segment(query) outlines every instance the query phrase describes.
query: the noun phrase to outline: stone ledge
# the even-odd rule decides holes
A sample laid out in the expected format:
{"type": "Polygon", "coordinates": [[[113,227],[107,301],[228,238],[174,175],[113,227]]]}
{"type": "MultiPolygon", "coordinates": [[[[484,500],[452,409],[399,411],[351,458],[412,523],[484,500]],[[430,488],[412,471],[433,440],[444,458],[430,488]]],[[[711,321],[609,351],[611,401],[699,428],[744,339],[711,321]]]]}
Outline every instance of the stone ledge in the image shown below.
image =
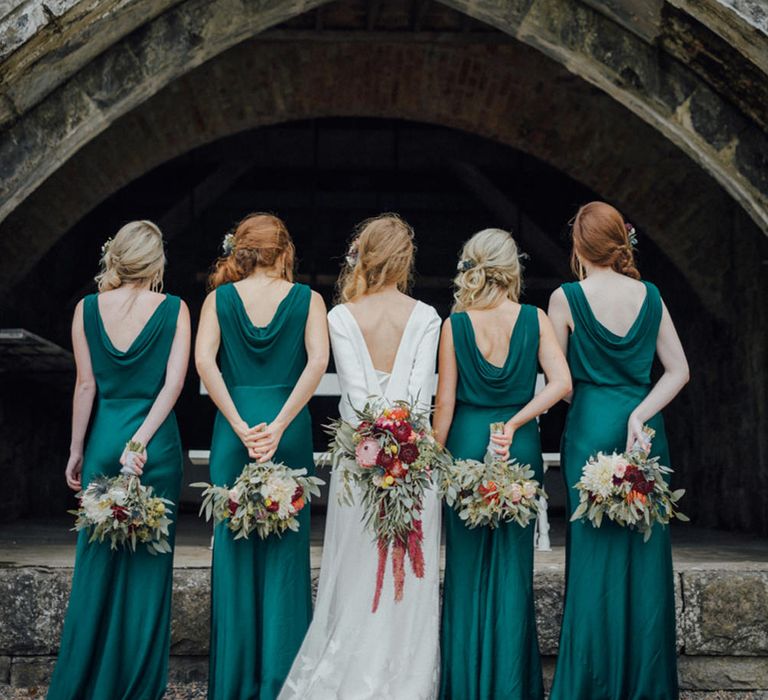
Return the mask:
{"type": "MultiPolygon", "coordinates": [[[[678,647],[682,685],[692,690],[731,689],[735,690],[768,689],[768,564],[756,562],[708,562],[702,565],[676,564],[676,588],[678,647]]],[[[9,683],[16,687],[29,687],[45,683],[57,652],[62,623],[70,589],[71,567],[20,566],[0,568],[0,685],[9,683]]],[[[210,569],[206,566],[175,568],[171,642],[172,676],[177,683],[192,683],[204,680],[207,670],[210,569]]],[[[548,563],[536,566],[535,581],[537,620],[542,655],[553,658],[557,650],[564,578],[562,564],[548,563]]],[[[317,557],[313,556],[314,584],[318,578],[317,557]]]]}
{"type": "MultiPolygon", "coordinates": [[[[691,657],[683,655],[678,657],[680,684],[682,690],[706,692],[726,690],[733,691],[743,691],[758,690],[768,692],[768,664],[765,659],[730,656],[722,657],[691,657]]],[[[8,673],[0,682],[0,697],[2,697],[3,686],[15,688],[37,688],[46,686],[52,672],[56,656],[36,656],[32,657],[1,657],[0,662],[0,671],[7,668],[8,673]]],[[[206,683],[208,674],[208,656],[171,655],[169,666],[169,683],[177,684],[206,683]]],[[[546,688],[550,686],[556,662],[556,656],[544,656],[543,669],[546,688]]]]}

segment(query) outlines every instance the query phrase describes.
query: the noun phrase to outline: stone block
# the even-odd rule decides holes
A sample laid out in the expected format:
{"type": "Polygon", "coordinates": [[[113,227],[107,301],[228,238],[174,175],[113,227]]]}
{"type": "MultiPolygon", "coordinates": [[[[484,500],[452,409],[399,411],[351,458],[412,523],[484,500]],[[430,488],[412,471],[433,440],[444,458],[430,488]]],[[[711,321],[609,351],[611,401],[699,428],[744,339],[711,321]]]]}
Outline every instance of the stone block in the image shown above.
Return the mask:
{"type": "Polygon", "coordinates": [[[47,686],[53,671],[56,659],[54,656],[33,656],[29,657],[13,657],[10,670],[10,683],[11,687],[20,688],[37,688],[41,686],[47,686]]]}
{"type": "MultiPolygon", "coordinates": [[[[683,643],[686,655],[768,656],[768,571],[693,570],[684,572],[682,576],[683,612],[683,643]]],[[[764,662],[768,667],[768,657],[764,662]]]]}
{"type": "Polygon", "coordinates": [[[0,687],[4,684],[8,684],[10,681],[11,661],[11,657],[7,656],[0,656],[0,687]]]}
{"type": "Polygon", "coordinates": [[[558,651],[560,628],[563,606],[564,576],[563,571],[551,570],[536,571],[534,583],[534,592],[540,651],[544,654],[554,654],[558,651]]]}
{"type": "Polygon", "coordinates": [[[175,656],[171,655],[169,662],[169,668],[168,677],[169,683],[206,683],[208,678],[208,656],[175,656]]]}
{"type": "Polygon", "coordinates": [[[34,567],[0,569],[0,654],[16,655],[21,654],[55,654],[58,648],[61,629],[70,591],[72,569],[50,569],[34,567]]]}
{"type": "Polygon", "coordinates": [[[206,568],[192,568],[188,569],[175,569],[174,574],[174,582],[171,627],[171,651],[172,655],[191,656],[207,655],[209,646],[210,610],[210,570],[206,568]]]}
{"type": "Polygon", "coordinates": [[[684,656],[678,658],[678,668],[681,688],[688,690],[768,690],[768,659],[761,657],[730,657],[684,656]]]}

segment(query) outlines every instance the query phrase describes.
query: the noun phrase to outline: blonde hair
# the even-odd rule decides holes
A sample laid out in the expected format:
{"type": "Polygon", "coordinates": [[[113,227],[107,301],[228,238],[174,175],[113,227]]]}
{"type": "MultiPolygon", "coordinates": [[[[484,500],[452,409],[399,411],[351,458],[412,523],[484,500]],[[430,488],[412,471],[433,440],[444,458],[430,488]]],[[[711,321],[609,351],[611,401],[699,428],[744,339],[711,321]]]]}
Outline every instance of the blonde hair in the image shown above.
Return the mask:
{"type": "Polygon", "coordinates": [[[359,224],[351,242],[344,267],[337,282],[337,302],[342,303],[352,301],[366,294],[377,292],[386,286],[395,285],[402,292],[407,292],[412,282],[415,252],[414,233],[410,225],[395,213],[386,213],[366,220],[359,224]]]}
{"type": "Polygon", "coordinates": [[[145,220],[131,222],[123,226],[113,238],[108,239],[102,248],[102,256],[100,261],[101,271],[95,278],[100,293],[114,289],[126,284],[146,285],[156,291],[162,290],[164,270],[166,262],[162,233],[154,223],[145,220]]]}
{"type": "Polygon", "coordinates": [[[228,252],[217,260],[208,281],[208,289],[213,289],[223,284],[238,281],[247,277],[258,267],[275,268],[279,276],[292,283],[295,263],[295,247],[285,224],[281,219],[274,215],[265,213],[251,213],[239,222],[233,234],[229,234],[225,239],[232,237],[228,252]]]}
{"type": "Polygon", "coordinates": [[[454,312],[464,311],[471,308],[486,309],[496,307],[504,297],[517,302],[521,293],[523,267],[520,259],[524,257],[519,251],[517,244],[509,232],[495,228],[483,230],[473,235],[463,246],[458,267],[458,272],[454,279],[454,312]]]}

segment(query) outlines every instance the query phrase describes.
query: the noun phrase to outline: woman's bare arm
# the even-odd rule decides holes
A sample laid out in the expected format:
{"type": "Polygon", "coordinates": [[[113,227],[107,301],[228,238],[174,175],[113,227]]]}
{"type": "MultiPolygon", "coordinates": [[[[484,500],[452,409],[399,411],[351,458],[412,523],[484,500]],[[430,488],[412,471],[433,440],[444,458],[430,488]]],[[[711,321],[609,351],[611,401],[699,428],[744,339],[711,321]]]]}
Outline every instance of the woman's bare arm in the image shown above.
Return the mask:
{"type": "Polygon", "coordinates": [[[663,305],[661,322],[657,338],[656,351],[664,369],[663,374],[643,401],[634,409],[628,421],[627,450],[631,448],[636,439],[643,443],[642,427],[648,420],[661,411],[673,400],[689,380],[690,374],[686,356],[675,327],[667,308],[663,305]]]}
{"type": "Polygon", "coordinates": [[[90,419],[97,388],[92,368],[91,359],[84,328],[83,313],[83,303],[82,299],[77,305],[74,313],[72,325],[72,342],[77,374],[73,397],[73,411],[70,450],[70,454],[65,472],[66,481],[70,488],[78,492],[81,488],[81,477],[85,437],[90,419]]]}
{"type": "Polygon", "coordinates": [[[214,403],[248,451],[252,458],[256,458],[255,446],[256,434],[267,426],[264,423],[251,427],[242,419],[226,386],[216,361],[221,339],[221,333],[216,311],[215,290],[205,298],[201,312],[195,344],[195,362],[197,371],[209,395],[214,403]]]}
{"type": "MultiPolygon", "coordinates": [[[[147,447],[157,431],[173,409],[183,388],[188,366],[191,340],[190,317],[187,305],[182,301],[180,305],[175,332],[166,367],[165,382],[143,422],[131,438],[131,442],[138,443],[145,448],[142,453],[136,453],[130,464],[135,473],[141,474],[147,459],[147,447]]],[[[127,447],[120,460],[124,467],[128,458],[127,447]]]]}
{"type": "Polygon", "coordinates": [[[505,429],[503,435],[494,435],[492,439],[504,451],[500,453],[506,457],[516,430],[542,414],[572,391],[572,382],[566,359],[562,351],[551,322],[543,311],[539,309],[538,313],[540,333],[538,359],[547,380],[544,389],[533,397],[530,401],[505,423],[505,429]]]}
{"type": "Polygon", "coordinates": [[[454,348],[450,318],[443,323],[438,354],[438,382],[434,415],[433,420],[433,428],[436,440],[443,446],[446,442],[455,411],[456,393],[458,378],[458,371],[454,348]]]}

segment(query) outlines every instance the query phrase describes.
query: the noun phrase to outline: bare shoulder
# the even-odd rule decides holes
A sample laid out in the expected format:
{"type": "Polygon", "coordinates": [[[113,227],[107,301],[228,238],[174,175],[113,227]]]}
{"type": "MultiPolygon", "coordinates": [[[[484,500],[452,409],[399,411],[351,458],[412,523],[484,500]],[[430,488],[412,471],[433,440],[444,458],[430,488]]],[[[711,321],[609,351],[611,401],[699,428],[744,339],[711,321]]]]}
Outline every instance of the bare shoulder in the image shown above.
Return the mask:
{"type": "Polygon", "coordinates": [[[550,305],[554,303],[566,303],[566,298],[565,293],[562,286],[558,286],[550,295],[549,300],[550,305]]]}
{"type": "Polygon", "coordinates": [[[326,312],[326,307],[324,299],[322,295],[318,292],[314,290],[311,290],[310,299],[310,308],[320,311],[325,314],[326,312]]]}
{"type": "Polygon", "coordinates": [[[567,299],[564,291],[562,287],[557,287],[551,294],[549,298],[549,314],[554,310],[565,310],[567,307],[567,299]]]}

